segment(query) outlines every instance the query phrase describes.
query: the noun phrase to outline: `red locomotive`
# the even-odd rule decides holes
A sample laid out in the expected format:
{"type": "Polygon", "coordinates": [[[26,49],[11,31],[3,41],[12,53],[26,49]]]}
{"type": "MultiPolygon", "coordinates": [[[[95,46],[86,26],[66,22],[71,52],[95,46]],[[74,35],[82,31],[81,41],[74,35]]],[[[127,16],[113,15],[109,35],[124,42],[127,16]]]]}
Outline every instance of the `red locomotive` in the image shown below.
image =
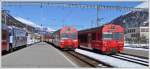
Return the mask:
{"type": "Polygon", "coordinates": [[[120,52],[123,51],[124,43],[124,28],[119,25],[109,24],[104,25],[99,27],[83,30],[79,31],[78,34],[78,38],[80,46],[80,47],[85,48],[91,49],[95,50],[100,51],[105,54],[115,54],[120,52]]]}
{"type": "Polygon", "coordinates": [[[75,28],[67,26],[66,26],[62,28],[52,34],[53,38],[52,43],[56,45],[57,46],[59,46],[59,48],[64,49],[74,49],[78,47],[78,32],[75,28]]]}

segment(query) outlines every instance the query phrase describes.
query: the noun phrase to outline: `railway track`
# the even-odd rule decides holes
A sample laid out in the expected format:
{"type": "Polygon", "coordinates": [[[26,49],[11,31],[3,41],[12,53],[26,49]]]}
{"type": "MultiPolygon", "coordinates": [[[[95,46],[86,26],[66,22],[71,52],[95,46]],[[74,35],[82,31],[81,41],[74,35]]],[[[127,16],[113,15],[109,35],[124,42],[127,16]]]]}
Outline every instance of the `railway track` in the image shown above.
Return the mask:
{"type": "MultiPolygon", "coordinates": [[[[92,67],[105,67],[103,68],[110,67],[116,67],[109,64],[106,62],[96,60],[85,55],[83,55],[79,53],[72,51],[67,51],[68,54],[72,55],[81,61],[87,64],[92,67]]],[[[132,62],[138,64],[143,65],[147,67],[149,66],[149,61],[150,60],[146,59],[140,57],[134,56],[123,54],[118,54],[116,55],[111,55],[110,57],[116,58],[121,60],[126,61],[132,62]]]]}
{"type": "Polygon", "coordinates": [[[83,62],[89,66],[92,67],[96,68],[95,67],[99,68],[98,67],[104,68],[109,67],[114,67],[112,66],[107,64],[96,60],[89,57],[83,55],[74,51],[65,51],[65,53],[67,53],[71,55],[77,59],[83,62]]]}
{"type": "Polygon", "coordinates": [[[149,62],[148,61],[150,60],[142,58],[135,56],[128,55],[122,54],[118,54],[116,55],[111,55],[111,57],[117,58],[123,60],[136,63],[139,64],[146,66],[149,66],[149,62]]]}
{"type": "MultiPolygon", "coordinates": [[[[125,54],[126,53],[116,54],[116,55],[113,55],[111,57],[117,58],[117,59],[125,60],[125,61],[134,62],[134,63],[140,64],[145,66],[149,66],[149,61],[148,58],[145,58],[140,56],[137,56],[137,55],[125,54]]],[[[83,50],[90,51],[90,52],[93,52],[90,50],[83,49],[83,50]]],[[[82,48],[81,48],[82,49],[82,48]]],[[[96,53],[96,52],[95,52],[96,53]]]]}
{"type": "Polygon", "coordinates": [[[79,49],[82,50],[83,50],[92,54],[92,53],[95,54],[93,53],[98,54],[96,55],[100,57],[98,58],[97,58],[93,56],[93,58],[90,57],[92,56],[87,55],[82,54],[84,53],[80,53],[76,51],[61,51],[70,55],[74,58],[79,59],[77,60],[81,61],[87,65],[91,67],[95,67],[93,68],[97,67],[98,69],[98,67],[102,68],[117,67],[134,67],[134,65],[138,67],[148,67],[149,65],[148,59],[143,58],[131,55],[123,54],[119,54],[110,56],[105,55],[103,56],[108,57],[106,58],[110,57],[110,59],[107,59],[108,60],[108,61],[114,59],[112,58],[117,59],[122,62],[107,62],[103,61],[106,60],[106,59],[103,58],[105,57],[99,58],[104,55],[102,55],[102,54],[95,52],[94,52],[90,50],[79,49]],[[128,64],[129,66],[125,65],[121,65],[121,66],[117,64],[121,63],[125,63],[123,62],[128,63],[129,62],[129,64],[128,64]],[[98,60],[96,59],[105,59],[104,60],[98,60]],[[130,65],[131,64],[133,63],[133,65],[130,65]]]}

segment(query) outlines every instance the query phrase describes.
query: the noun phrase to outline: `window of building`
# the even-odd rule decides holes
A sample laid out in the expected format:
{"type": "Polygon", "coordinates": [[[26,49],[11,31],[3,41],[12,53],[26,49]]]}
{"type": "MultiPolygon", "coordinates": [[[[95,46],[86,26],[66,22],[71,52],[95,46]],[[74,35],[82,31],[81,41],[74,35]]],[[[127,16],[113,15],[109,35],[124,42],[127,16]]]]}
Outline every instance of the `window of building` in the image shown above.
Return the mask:
{"type": "Polygon", "coordinates": [[[142,27],[141,32],[145,32],[145,29],[143,28],[142,27]]]}
{"type": "Polygon", "coordinates": [[[131,37],[136,37],[136,34],[131,34],[131,37]]]}
{"type": "Polygon", "coordinates": [[[147,27],[145,30],[145,32],[148,32],[149,31],[147,27]]]}

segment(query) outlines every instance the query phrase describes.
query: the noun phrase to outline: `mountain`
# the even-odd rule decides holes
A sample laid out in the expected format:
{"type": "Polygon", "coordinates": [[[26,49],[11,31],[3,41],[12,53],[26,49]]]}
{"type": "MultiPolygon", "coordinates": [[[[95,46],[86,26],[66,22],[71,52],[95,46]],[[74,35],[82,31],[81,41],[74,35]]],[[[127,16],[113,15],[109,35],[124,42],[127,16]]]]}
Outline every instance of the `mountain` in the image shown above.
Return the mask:
{"type": "Polygon", "coordinates": [[[132,11],[126,14],[119,17],[118,17],[110,22],[111,23],[120,25],[126,28],[133,27],[145,26],[149,26],[149,22],[148,21],[149,18],[148,13],[149,15],[148,10],[141,10],[139,11],[132,11]]]}

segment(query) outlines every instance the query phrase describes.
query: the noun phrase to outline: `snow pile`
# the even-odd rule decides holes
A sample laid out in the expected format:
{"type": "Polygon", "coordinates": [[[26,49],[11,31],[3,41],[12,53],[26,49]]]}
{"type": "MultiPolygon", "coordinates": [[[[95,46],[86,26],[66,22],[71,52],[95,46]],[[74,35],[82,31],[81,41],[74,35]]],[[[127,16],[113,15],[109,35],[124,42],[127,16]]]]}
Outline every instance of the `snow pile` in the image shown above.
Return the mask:
{"type": "Polygon", "coordinates": [[[115,58],[105,55],[98,54],[86,51],[80,49],[76,49],[75,51],[81,54],[89,57],[97,60],[102,62],[106,63],[115,67],[145,67],[145,66],[134,63],[122,60],[115,58]]]}

